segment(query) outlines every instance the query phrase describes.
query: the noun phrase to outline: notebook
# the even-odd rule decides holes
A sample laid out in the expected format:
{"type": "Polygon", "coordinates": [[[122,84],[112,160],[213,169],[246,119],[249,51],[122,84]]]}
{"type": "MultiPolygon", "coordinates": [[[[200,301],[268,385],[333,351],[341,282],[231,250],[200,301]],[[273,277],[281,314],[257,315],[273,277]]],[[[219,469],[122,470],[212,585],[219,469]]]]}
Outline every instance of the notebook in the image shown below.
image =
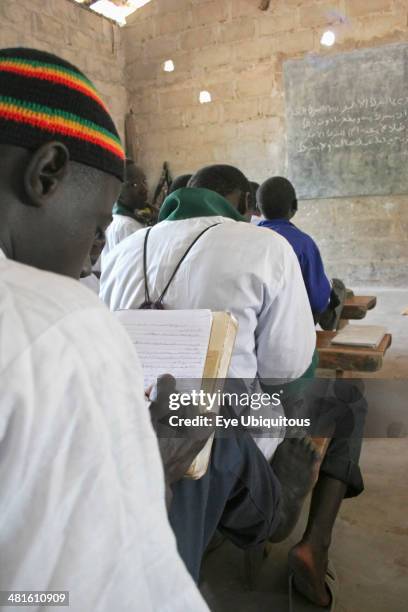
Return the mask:
{"type": "Polygon", "coordinates": [[[136,348],[143,367],[145,389],[156,383],[158,377],[165,373],[171,374],[177,379],[202,379],[210,338],[212,323],[212,312],[208,310],[121,310],[114,313],[117,318],[124,326],[136,348]]]}
{"type": "MultiPolygon", "coordinates": [[[[143,367],[145,389],[156,383],[158,377],[163,374],[172,374],[177,381],[177,391],[182,392],[191,390],[191,380],[202,381],[202,389],[206,392],[222,391],[222,382],[227,376],[234,346],[238,325],[236,320],[231,314],[224,312],[212,312],[208,310],[121,310],[114,313],[119,322],[124,326],[136,348],[143,367]],[[183,380],[186,386],[183,390],[183,380]]],[[[210,458],[213,439],[212,435],[185,475],[194,479],[201,478],[206,472],[210,458]]]]}
{"type": "Polygon", "coordinates": [[[346,345],[355,346],[377,348],[386,333],[386,329],[382,326],[354,325],[350,324],[340,331],[337,334],[332,340],[332,344],[346,345]]]}

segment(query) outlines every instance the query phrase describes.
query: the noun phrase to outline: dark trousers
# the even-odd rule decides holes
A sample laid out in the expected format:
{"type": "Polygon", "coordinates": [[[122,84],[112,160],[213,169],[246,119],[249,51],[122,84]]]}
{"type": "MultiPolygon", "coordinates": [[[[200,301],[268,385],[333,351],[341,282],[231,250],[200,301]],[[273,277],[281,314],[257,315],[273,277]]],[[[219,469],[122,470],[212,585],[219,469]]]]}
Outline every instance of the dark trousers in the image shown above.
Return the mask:
{"type": "Polygon", "coordinates": [[[170,508],[169,519],[177,540],[179,552],[193,578],[198,581],[202,557],[217,528],[239,547],[245,548],[259,544],[272,535],[278,525],[281,488],[271,466],[259,450],[250,435],[244,431],[236,435],[215,439],[213,446],[210,464],[205,476],[199,480],[182,479],[173,486],[173,500],[170,508]]]}
{"type": "Polygon", "coordinates": [[[367,402],[364,396],[364,383],[357,379],[310,379],[299,395],[290,399],[284,406],[285,414],[289,417],[303,418],[308,417],[311,421],[311,428],[306,431],[309,435],[317,437],[331,437],[330,443],[320,469],[320,473],[341,481],[347,485],[346,497],[355,497],[365,489],[359,463],[367,411],[367,402]]]}

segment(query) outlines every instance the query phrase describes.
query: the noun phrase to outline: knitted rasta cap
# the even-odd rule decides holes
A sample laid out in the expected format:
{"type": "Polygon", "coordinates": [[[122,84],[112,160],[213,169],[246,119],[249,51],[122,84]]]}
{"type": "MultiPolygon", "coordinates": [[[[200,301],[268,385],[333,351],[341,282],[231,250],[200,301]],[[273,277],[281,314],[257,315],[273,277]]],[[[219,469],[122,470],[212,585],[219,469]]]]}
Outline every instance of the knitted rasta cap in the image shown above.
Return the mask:
{"type": "Polygon", "coordinates": [[[107,109],[92,83],[73,65],[49,53],[26,48],[0,49],[0,144],[9,144],[34,150],[47,142],[56,140],[65,144],[70,154],[70,159],[113,175],[123,181],[124,171],[124,153],[118,133],[107,109]]]}

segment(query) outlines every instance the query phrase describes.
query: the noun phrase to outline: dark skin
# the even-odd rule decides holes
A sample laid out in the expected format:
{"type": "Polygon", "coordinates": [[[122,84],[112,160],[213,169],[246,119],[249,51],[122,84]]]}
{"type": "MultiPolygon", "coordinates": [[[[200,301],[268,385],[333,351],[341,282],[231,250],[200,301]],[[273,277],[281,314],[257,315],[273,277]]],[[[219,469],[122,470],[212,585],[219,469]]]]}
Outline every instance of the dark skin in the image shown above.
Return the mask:
{"type": "Polygon", "coordinates": [[[50,142],[33,152],[19,147],[0,145],[1,168],[0,173],[0,189],[2,204],[0,210],[0,245],[7,257],[24,264],[79,279],[83,263],[97,234],[104,231],[111,219],[111,207],[120,190],[120,181],[112,176],[70,161],[68,151],[62,143],[50,142]]]}
{"type": "Polygon", "coordinates": [[[297,201],[293,201],[292,205],[289,212],[288,213],[284,218],[289,221],[290,220],[294,217],[297,211],[297,201]]]}
{"type": "Polygon", "coordinates": [[[240,190],[237,188],[229,194],[223,196],[227,200],[236,208],[241,215],[246,216],[248,210],[250,205],[251,194],[249,192],[245,193],[240,190]]]}
{"type": "Polygon", "coordinates": [[[143,171],[133,163],[128,163],[126,167],[126,180],[123,184],[119,199],[120,203],[131,211],[142,209],[147,205],[147,200],[148,194],[146,177],[143,171]]]}
{"type": "MultiPolygon", "coordinates": [[[[96,238],[102,235],[111,220],[112,205],[117,200],[122,183],[113,176],[70,160],[67,148],[61,142],[48,142],[34,151],[8,145],[0,145],[0,247],[9,259],[47,271],[79,279],[85,261],[96,238]]],[[[177,438],[163,444],[159,438],[166,480],[170,484],[181,477],[205,443],[211,431],[199,439],[177,438]]],[[[152,417],[166,409],[169,399],[170,386],[161,389],[157,401],[151,405],[152,417]]]]}
{"type": "MultiPolygon", "coordinates": [[[[210,436],[214,431],[212,419],[213,413],[207,411],[206,415],[211,423],[207,426],[189,428],[184,432],[179,428],[175,430],[168,423],[168,419],[173,413],[169,409],[169,396],[177,391],[175,378],[167,374],[160,377],[157,382],[157,400],[151,403],[151,415],[152,423],[158,437],[160,451],[163,463],[166,467],[165,471],[166,489],[166,501],[169,508],[172,498],[171,485],[179,480],[186,474],[194,459],[202,449],[210,436]]],[[[191,405],[179,410],[177,414],[181,416],[187,416],[191,418],[200,414],[199,408],[191,405]]],[[[148,398],[152,389],[145,391],[148,398]]]]}
{"type": "MultiPolygon", "coordinates": [[[[81,272],[81,278],[87,277],[93,273],[92,269],[98,260],[101,254],[106,242],[105,231],[98,231],[91,248],[89,255],[87,256],[81,272]]],[[[100,272],[94,272],[99,278],[100,272]]]]}
{"type": "Polygon", "coordinates": [[[289,563],[294,572],[295,584],[298,591],[311,601],[321,606],[328,606],[331,598],[325,583],[325,579],[328,563],[328,553],[331,540],[333,527],[346,492],[347,486],[342,482],[328,476],[321,474],[313,491],[307,526],[301,541],[289,552],[289,563]]]}
{"type": "MultiPolygon", "coordinates": [[[[286,220],[289,221],[294,217],[298,209],[298,205],[297,200],[294,200],[291,205],[289,209],[287,214],[280,217],[281,218],[286,220]]],[[[258,205],[262,211],[266,219],[267,218],[264,212],[262,209],[261,205],[258,200],[258,205]]],[[[274,219],[269,219],[272,220],[274,219]]]]}

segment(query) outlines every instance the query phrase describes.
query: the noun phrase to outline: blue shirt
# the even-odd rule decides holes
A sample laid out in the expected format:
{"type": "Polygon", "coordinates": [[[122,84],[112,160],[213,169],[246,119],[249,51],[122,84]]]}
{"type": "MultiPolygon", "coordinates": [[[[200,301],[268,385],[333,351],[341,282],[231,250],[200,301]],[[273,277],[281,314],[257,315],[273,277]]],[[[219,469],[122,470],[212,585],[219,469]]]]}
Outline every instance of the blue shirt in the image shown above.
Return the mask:
{"type": "Polygon", "coordinates": [[[300,230],[293,224],[289,221],[284,219],[263,220],[257,225],[272,229],[285,238],[291,245],[297,255],[311,306],[312,312],[317,313],[323,312],[326,308],[330,299],[331,287],[330,283],[325,273],[321,256],[318,248],[316,244],[310,236],[300,230]]]}

